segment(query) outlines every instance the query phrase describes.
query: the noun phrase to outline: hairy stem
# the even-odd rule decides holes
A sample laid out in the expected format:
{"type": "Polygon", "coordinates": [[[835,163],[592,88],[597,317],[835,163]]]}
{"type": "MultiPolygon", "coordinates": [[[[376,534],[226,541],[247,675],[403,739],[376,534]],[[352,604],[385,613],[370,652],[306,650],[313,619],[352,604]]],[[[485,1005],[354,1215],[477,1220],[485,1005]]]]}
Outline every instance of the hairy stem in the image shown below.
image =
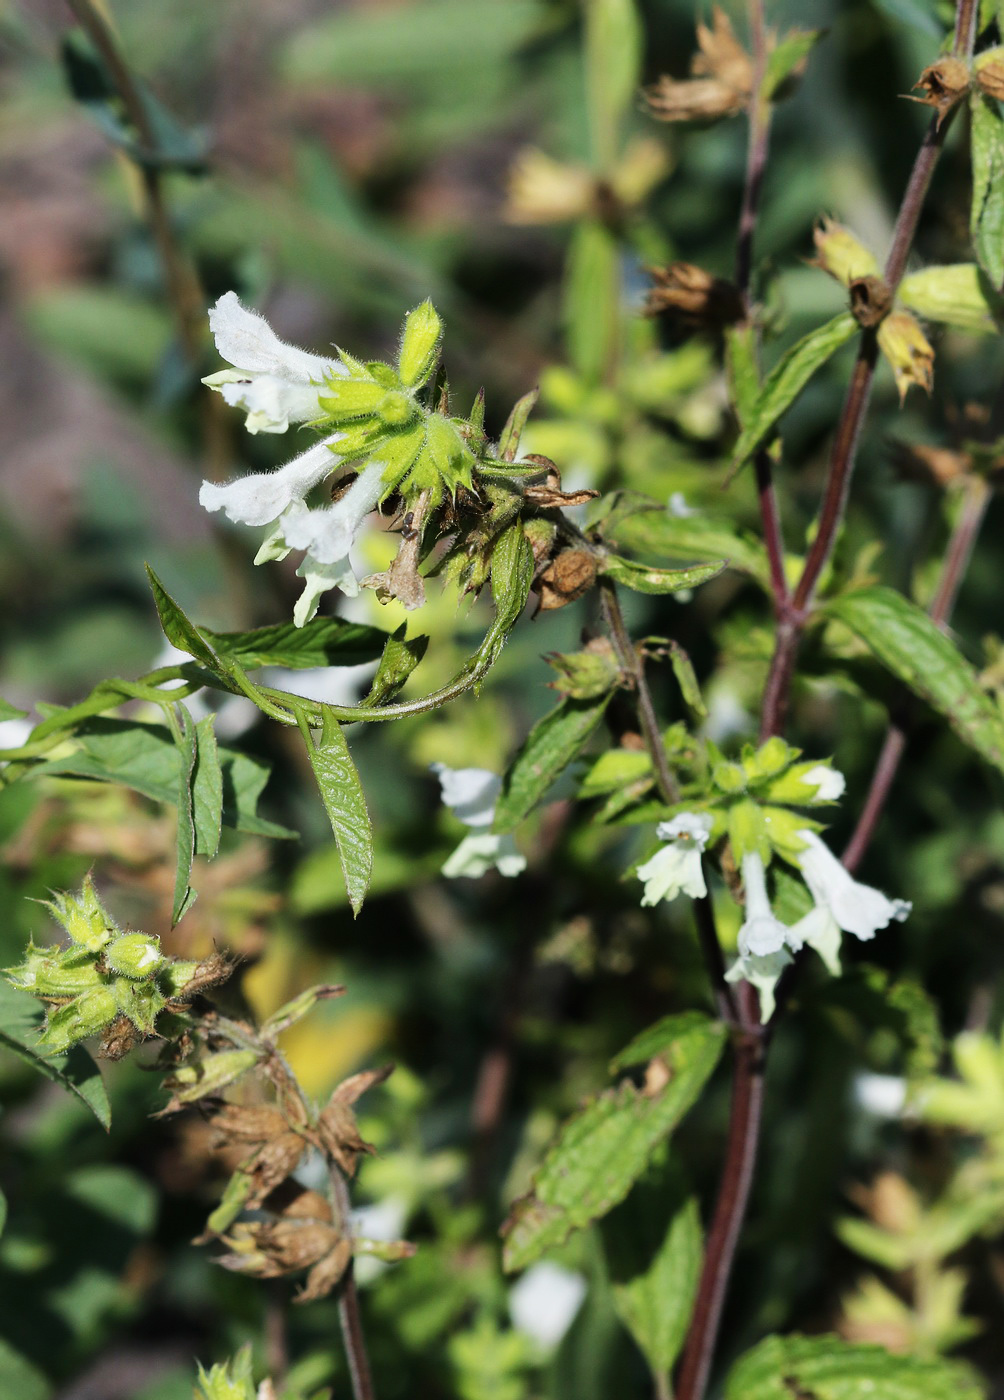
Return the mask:
{"type": "MultiPolygon", "coordinates": [[[[929,611],[931,619],[940,626],[948,624],[989,504],[990,491],[983,477],[972,477],[967,481],[965,499],[950,537],[937,587],[929,611]]],[[[884,808],[906,747],[907,737],[903,728],[893,723],[887,732],[856,827],[842,857],[843,864],[851,871],[856,870],[870,843],[884,808]]]]}

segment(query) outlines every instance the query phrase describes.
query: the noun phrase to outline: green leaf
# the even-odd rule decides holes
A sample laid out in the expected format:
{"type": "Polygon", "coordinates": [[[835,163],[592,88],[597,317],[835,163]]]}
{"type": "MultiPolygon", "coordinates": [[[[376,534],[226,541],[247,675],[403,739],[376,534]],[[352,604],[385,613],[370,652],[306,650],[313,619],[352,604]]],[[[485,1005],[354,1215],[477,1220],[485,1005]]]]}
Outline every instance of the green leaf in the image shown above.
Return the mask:
{"type": "Polygon", "coordinates": [[[24,718],[28,712],[17,708],[1,697],[0,698],[0,721],[24,718]]]}
{"type": "Polygon", "coordinates": [[[475,665],[486,670],[495,662],[510,632],[522,614],[528,597],[534,574],[534,562],[532,549],[523,531],[521,523],[517,520],[502,532],[492,554],[491,569],[491,586],[496,616],[473,661],[475,665]]]}
{"type": "Polygon", "coordinates": [[[496,807],[493,829],[497,832],[512,831],[542,797],[565,768],[577,755],[599,724],[610,698],[609,692],[597,699],[589,700],[565,699],[533,727],[507,771],[496,807]]]}
{"type": "Polygon", "coordinates": [[[616,161],[620,145],[620,130],[625,117],[634,104],[641,61],[642,34],[634,0],[587,0],[585,7],[586,30],[585,61],[593,166],[599,173],[610,173],[616,161]]]}
{"type": "Polygon", "coordinates": [[[669,569],[640,564],[616,554],[604,554],[601,559],[599,571],[634,591],[649,594],[667,594],[691,589],[711,579],[723,571],[728,561],[722,558],[712,563],[692,565],[684,568],[669,569]]]}
{"type": "Polygon", "coordinates": [[[878,8],[898,25],[906,25],[940,44],[945,37],[945,27],[937,16],[937,0],[872,0],[878,8]]]}
{"type": "Polygon", "coordinates": [[[765,586],[769,586],[769,566],[763,545],[751,535],[737,531],[730,521],[702,514],[676,516],[646,497],[632,493],[618,493],[609,512],[597,523],[603,537],[619,546],[646,556],[704,560],[727,560],[727,567],[750,574],[765,586]]]}
{"type": "Polygon", "coordinates": [[[172,928],[194,904],[196,896],[189,883],[195,847],[195,825],[193,811],[193,783],[197,754],[197,737],[194,723],[184,707],[178,706],[180,736],[177,742],[178,760],[178,788],[176,796],[177,816],[176,839],[176,873],[172,909],[172,928]]]}
{"type": "Polygon", "coordinates": [[[726,328],[725,335],[726,367],[731,403],[741,427],[745,425],[759,394],[760,386],[760,375],[758,361],[758,334],[752,322],[726,328]]]}
{"type": "Polygon", "coordinates": [[[689,656],[679,643],[674,641],[669,643],[671,665],[685,703],[698,718],[705,719],[708,713],[692,663],[689,656]]]}
{"type": "Polygon", "coordinates": [[[44,1014],[41,1005],[25,992],[16,989],[0,978],[0,1043],[48,1078],[60,1084],[79,1098],[106,1129],[111,1125],[111,1110],[100,1071],[89,1053],[79,1044],[64,1054],[41,1056],[36,1049],[37,1036],[44,1014]]]}
{"type": "Polygon", "coordinates": [[[369,705],[381,704],[393,698],[403,686],[425,655],[430,637],[422,635],[407,639],[407,623],[403,623],[386,641],[377,671],[370,691],[363,703],[369,705]]]}
{"type": "Polygon", "coordinates": [[[579,790],[579,796],[586,799],[615,791],[646,778],[651,779],[653,771],[650,755],[643,750],[614,748],[601,755],[583,777],[579,790]]]}
{"type": "Polygon", "coordinates": [[[0,1188],[0,1236],[2,1234],[6,1224],[8,1213],[8,1205],[6,1196],[0,1188]]]}
{"type": "Polygon", "coordinates": [[[561,1243],[575,1230],[602,1216],[622,1200],[647,1166],[654,1152],[696,1100],[718,1061],[725,1039],[724,1027],[693,1011],[661,1022],[662,1074],[649,1089],[638,1089],[629,1079],[591,1100],[563,1127],[535,1177],[530,1192],[515,1202],[504,1226],[504,1267],[509,1270],[521,1269],[561,1243]]]}
{"type": "Polygon", "coordinates": [[[596,639],[582,650],[572,653],[551,653],[544,658],[558,673],[558,679],[550,683],[551,687],[569,698],[580,700],[598,698],[622,684],[623,676],[611,644],[605,639],[596,639]]]}
{"type": "Polygon", "coordinates": [[[605,1218],[602,1231],[611,1275],[613,1301],[616,1312],[644,1354],[657,1382],[657,1394],[668,1393],[667,1378],[686,1336],[702,1264],[703,1236],[697,1199],[686,1192],[679,1174],[674,1171],[667,1182],[663,1172],[638,1182],[625,1201],[605,1218]]]}
{"type": "MultiPolygon", "coordinates": [[[[121,783],[158,802],[174,805],[178,799],[181,764],[172,734],[165,727],[132,720],[95,718],[83,725],[74,737],[79,746],[75,752],[34,766],[28,776],[67,774],[101,781],[121,783]]],[[[222,823],[251,834],[281,838],[294,838],[297,833],[257,815],[257,802],[269,778],[269,767],[263,761],[221,745],[218,750],[223,786],[222,823]]]]}
{"type": "Polygon", "coordinates": [[[725,1400],[794,1400],[798,1395],[811,1396],[813,1400],[947,1400],[982,1400],[983,1393],[966,1366],[942,1360],[930,1360],[891,1354],[879,1346],[847,1344],[835,1336],[805,1337],[794,1335],[786,1337],[771,1336],[745,1355],[730,1372],[725,1388],[725,1400]]]}
{"type": "Polygon", "coordinates": [[[214,727],[214,715],[208,715],[196,725],[196,759],[192,782],[192,806],[194,826],[194,853],[212,858],[218,852],[223,812],[223,777],[214,727]]]}
{"type": "Polygon", "coordinates": [[[582,220],[573,233],[567,264],[563,311],[568,357],[573,367],[588,385],[593,386],[600,382],[614,358],[619,337],[620,311],[620,248],[614,235],[598,221],[582,220]]]}
{"type": "Polygon", "coordinates": [[[515,458],[526,423],[539,397],[539,390],[535,388],[520,398],[513,407],[504,426],[498,445],[498,454],[501,461],[512,462],[515,458]]]}
{"type": "Polygon", "coordinates": [[[995,767],[1004,771],[1004,718],[992,700],[981,690],[976,671],[922,609],[902,595],[887,587],[873,586],[842,595],[826,604],[822,612],[850,628],[869,648],[876,658],[890,671],[945,718],[961,739],[995,767]]]}
{"type": "Polygon", "coordinates": [[[247,670],[268,666],[300,669],[361,664],[379,659],[388,635],[378,628],[350,622],[340,618],[319,617],[299,628],[292,623],[275,625],[244,632],[214,632],[203,627],[197,630],[221,657],[231,657],[247,670]]]}
{"type": "Polygon", "coordinates": [[[994,290],[1000,291],[1004,285],[1004,122],[999,103],[975,91],[971,99],[972,202],[971,206],[970,229],[974,251],[994,290]]]}
{"type": "Polygon", "coordinates": [[[19,1353],[4,1340],[0,1338],[0,1393],[12,1400],[49,1400],[53,1388],[47,1377],[31,1362],[19,1353]]]}
{"type": "Polygon", "coordinates": [[[779,420],[799,395],[810,379],[836,351],[849,341],[860,328],[850,312],[843,312],[801,339],[785,354],[767,377],[750,411],[734,450],[731,470],[733,474],[745,465],[757,451],[769,441],[779,420]]]}
{"type": "Polygon", "coordinates": [[[350,904],[354,914],[358,914],[366,894],[372,869],[373,851],[372,828],[360,780],[340,726],[327,707],[321,707],[322,721],[320,740],[316,745],[305,720],[300,719],[300,728],[337,845],[350,904]]]}
{"type": "Polygon", "coordinates": [[[826,31],[820,30],[793,30],[777,44],[768,57],[762,90],[764,100],[776,100],[787,95],[791,85],[786,86],[794,71],[806,58],[826,31]]]}

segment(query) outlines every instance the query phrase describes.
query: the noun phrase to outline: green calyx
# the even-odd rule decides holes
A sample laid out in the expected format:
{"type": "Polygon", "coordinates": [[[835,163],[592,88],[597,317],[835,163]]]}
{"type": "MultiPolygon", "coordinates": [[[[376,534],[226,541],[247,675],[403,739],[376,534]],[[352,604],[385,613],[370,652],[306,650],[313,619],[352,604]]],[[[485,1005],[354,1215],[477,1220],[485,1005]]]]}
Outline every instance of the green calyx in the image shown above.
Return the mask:
{"type": "Polygon", "coordinates": [[[775,854],[795,865],[806,843],[797,833],[823,829],[801,809],[831,803],[836,799],[828,789],[842,787],[840,775],[831,772],[828,762],[801,759],[801,752],[775,736],[757,748],[748,744],[743,747],[738,761],[727,760],[711,741],[707,744],[715,822],[714,838],[726,833],[737,865],[746,855],[757,854],[767,866],[775,854]]]}
{"type": "Polygon", "coordinates": [[[66,931],[74,943],[93,952],[101,950],[120,930],[103,908],[95,890],[90,874],[85,879],[79,895],[75,897],[64,893],[56,893],[51,901],[43,901],[45,906],[66,931]]]}

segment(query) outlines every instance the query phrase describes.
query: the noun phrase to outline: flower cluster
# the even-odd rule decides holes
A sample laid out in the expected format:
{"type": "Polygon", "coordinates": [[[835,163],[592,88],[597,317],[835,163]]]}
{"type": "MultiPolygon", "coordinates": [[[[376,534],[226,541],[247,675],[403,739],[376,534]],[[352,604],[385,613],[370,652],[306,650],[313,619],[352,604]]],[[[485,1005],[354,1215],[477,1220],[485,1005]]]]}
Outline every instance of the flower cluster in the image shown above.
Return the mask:
{"type": "Polygon", "coordinates": [[[745,895],[745,917],[738,935],[738,958],[726,976],[729,981],[749,980],[759,991],[764,1020],[772,1014],[775,983],[796,952],[806,945],[815,949],[833,974],[839,973],[839,951],[842,932],[866,941],[893,921],[904,920],[912,907],[854,879],[819,837],[817,822],[790,808],[815,807],[838,800],[844,791],[844,778],[827,763],[798,762],[798,752],[775,738],[754,751],[748,747],[739,763],[719,761],[711,772],[714,795],[707,811],[682,811],[656,829],[664,846],[636,871],[645,886],[642,903],[650,905],[685,894],[698,899],[707,893],[701,855],[710,841],[727,836],[741,871],[745,895]],[[813,904],[806,914],[789,926],[773,913],[767,889],[767,870],[775,854],[798,870],[813,904]]]}
{"type": "Polygon", "coordinates": [[[291,423],[307,424],[323,433],[320,441],[276,471],[250,474],[222,485],[205,481],[200,492],[200,503],[209,511],[223,510],[233,522],[268,530],[254,562],[282,559],[294,549],[305,553],[297,572],[306,582],[293,616],[300,627],[314,616],[322,593],[334,587],[354,596],[359,587],[349,556],[364,519],[394,492],[408,505],[421,501],[424,510],[432,509],[462,486],[470,486],[475,455],[469,443],[478,436],[471,424],[430,411],[418,398],[437,365],[442,325],[428,300],[406,317],[396,367],[379,361],[362,363],[342,351],[329,356],[311,354],[281,341],[261,316],[243,307],[234,292],[227,292],[209,313],[218,353],[234,367],[209,376],[204,382],[245,413],[249,432],[285,432],[291,423]],[[347,488],[331,504],[310,505],[308,498],[340,465],[354,463],[356,476],[343,478],[347,488]]]}
{"type": "Polygon", "coordinates": [[[229,970],[224,959],[211,960],[215,966],[165,957],[155,936],[137,932],[122,932],[105,911],[88,876],[78,897],[58,893],[46,906],[71,937],[67,947],[38,947],[30,940],[23,962],[2,972],[12,985],[28,992],[47,1004],[47,1020],[36,1044],[48,1054],[62,1053],[89,1036],[104,1032],[104,1052],[113,1058],[126,1052],[139,1037],[154,1035],[157,1016],[164,1010],[179,1010],[196,991],[225,979],[229,970]]]}
{"type": "Polygon", "coordinates": [[[504,876],[514,877],[526,868],[526,859],[517,851],[512,833],[498,834],[491,831],[497,801],[501,788],[501,779],[491,771],[477,768],[453,769],[442,763],[434,763],[430,767],[440,780],[443,801],[471,831],[452,854],[443,867],[443,873],[448,879],[463,876],[478,878],[494,867],[504,876]]]}

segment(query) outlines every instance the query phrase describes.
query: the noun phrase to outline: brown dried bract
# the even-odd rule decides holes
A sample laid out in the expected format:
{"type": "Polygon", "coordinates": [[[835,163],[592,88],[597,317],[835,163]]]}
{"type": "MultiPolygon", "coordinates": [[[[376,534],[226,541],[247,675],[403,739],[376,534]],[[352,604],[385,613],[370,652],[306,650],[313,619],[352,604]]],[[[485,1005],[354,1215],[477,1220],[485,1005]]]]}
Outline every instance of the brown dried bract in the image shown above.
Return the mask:
{"type": "Polygon", "coordinates": [[[547,611],[559,609],[578,599],[594,584],[597,574],[597,563],[595,554],[591,550],[571,548],[560,552],[541,573],[534,585],[540,596],[540,611],[547,611]]]}
{"type": "Polygon", "coordinates": [[[105,1029],[102,1034],[99,1052],[99,1057],[114,1061],[121,1059],[133,1049],[139,1038],[137,1031],[130,1020],[125,1015],[119,1015],[105,1029]]]}
{"type": "Polygon", "coordinates": [[[712,12],[712,28],[700,23],[697,27],[698,52],[691,60],[690,69],[692,78],[682,81],[663,76],[644,93],[653,117],[665,121],[711,120],[737,114],[745,108],[751,96],[753,79],[753,61],[736,38],[729,19],[716,5],[712,12]]]}
{"type": "Polygon", "coordinates": [[[968,91],[971,84],[969,68],[961,59],[949,56],[941,59],[924,69],[914,86],[923,90],[924,95],[919,97],[907,94],[908,99],[930,106],[937,111],[937,125],[941,124],[947,114],[968,91]]]}
{"type": "Polygon", "coordinates": [[[169,1009],[174,1002],[182,1003],[187,1002],[205,990],[215,988],[229,979],[236,965],[236,960],[217,950],[207,958],[198,964],[191,978],[168,1004],[169,1009]]]}
{"type": "Polygon", "coordinates": [[[527,486],[524,490],[524,500],[540,508],[559,508],[583,504],[598,497],[600,493],[596,490],[586,489],[568,493],[562,491],[560,471],[554,461],[540,454],[528,454],[523,460],[538,466],[547,473],[544,482],[527,486]]]}
{"type": "Polygon", "coordinates": [[[229,1149],[237,1145],[250,1145],[254,1150],[240,1163],[240,1169],[252,1178],[253,1185],[246,1204],[247,1208],[255,1208],[296,1169],[308,1144],[307,1136],[292,1127],[283,1112],[275,1105],[242,1105],[226,1104],[212,1119],[216,1148],[229,1149]]]}
{"type": "Polygon", "coordinates": [[[745,313],[742,298],[737,288],[729,281],[715,277],[695,264],[676,262],[667,267],[650,269],[653,283],[646,300],[645,313],[651,316],[665,314],[687,326],[704,329],[716,329],[743,321],[745,313]]]}
{"type": "Polygon", "coordinates": [[[387,570],[370,576],[363,580],[363,586],[374,589],[382,603],[396,598],[409,611],[419,609],[426,601],[424,578],[417,572],[422,540],[422,528],[429,503],[429,492],[422,492],[412,510],[403,517],[402,541],[397,554],[387,570]]]}
{"type": "Polygon", "coordinates": [[[372,1154],[374,1150],[360,1135],[352,1105],[369,1089],[386,1080],[393,1070],[393,1065],[388,1065],[376,1070],[367,1071],[351,1076],[336,1087],[318,1122],[317,1131],[322,1147],[348,1178],[354,1174],[359,1154],[372,1154]]]}
{"type": "Polygon", "coordinates": [[[851,311],[858,323],[864,328],[875,328],[889,313],[893,304],[893,295],[887,283],[880,276],[870,275],[853,279],[849,285],[851,311]]]}

